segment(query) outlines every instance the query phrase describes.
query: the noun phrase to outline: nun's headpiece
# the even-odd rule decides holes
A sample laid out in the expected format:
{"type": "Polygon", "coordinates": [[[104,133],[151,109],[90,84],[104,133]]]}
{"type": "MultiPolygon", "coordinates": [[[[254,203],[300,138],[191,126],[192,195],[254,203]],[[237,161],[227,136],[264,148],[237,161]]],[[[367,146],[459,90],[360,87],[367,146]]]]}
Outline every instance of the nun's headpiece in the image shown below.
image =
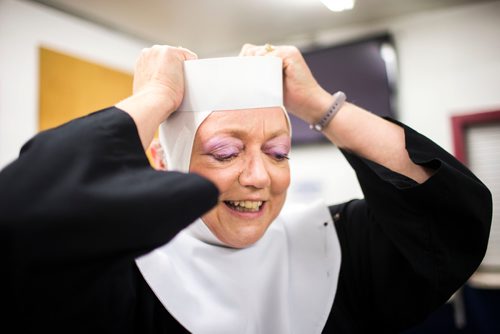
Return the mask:
{"type": "Polygon", "coordinates": [[[184,61],[184,70],[185,88],[183,101],[177,111],[172,114],[159,128],[159,139],[164,151],[168,170],[188,172],[193,143],[197,129],[201,124],[212,112],[217,111],[273,107],[280,107],[284,110],[288,123],[289,119],[283,106],[283,91],[282,62],[281,58],[270,56],[246,56],[242,57],[228,57],[190,60],[184,61]]]}

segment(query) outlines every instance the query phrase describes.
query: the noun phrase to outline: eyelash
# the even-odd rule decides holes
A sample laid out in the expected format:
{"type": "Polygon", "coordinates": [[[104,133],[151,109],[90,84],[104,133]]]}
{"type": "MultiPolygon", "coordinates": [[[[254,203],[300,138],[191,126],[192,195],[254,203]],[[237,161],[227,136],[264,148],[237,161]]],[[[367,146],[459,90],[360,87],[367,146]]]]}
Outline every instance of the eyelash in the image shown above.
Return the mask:
{"type": "MultiPolygon", "coordinates": [[[[220,162],[227,162],[232,160],[237,157],[238,157],[239,153],[233,153],[225,155],[217,154],[211,154],[212,157],[216,160],[220,162]]],[[[290,159],[288,155],[289,154],[271,153],[266,153],[270,156],[277,161],[282,162],[280,161],[288,160],[290,159]]]]}
{"type": "Polygon", "coordinates": [[[288,155],[289,154],[282,154],[276,153],[274,154],[270,154],[275,160],[280,161],[288,160],[290,159],[288,155]]]}
{"type": "Polygon", "coordinates": [[[220,162],[227,162],[235,158],[240,154],[238,153],[232,153],[230,154],[225,155],[217,154],[212,154],[211,156],[216,160],[220,162]]]}

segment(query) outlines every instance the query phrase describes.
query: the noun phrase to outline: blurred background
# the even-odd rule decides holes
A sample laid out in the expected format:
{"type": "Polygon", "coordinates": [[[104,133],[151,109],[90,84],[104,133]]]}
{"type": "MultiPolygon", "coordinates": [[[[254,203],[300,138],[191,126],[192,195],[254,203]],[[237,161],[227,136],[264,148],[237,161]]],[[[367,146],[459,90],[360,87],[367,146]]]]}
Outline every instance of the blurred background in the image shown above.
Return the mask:
{"type": "MultiPolygon", "coordinates": [[[[131,93],[133,66],[142,48],[158,43],[191,48],[200,58],[236,56],[244,43],[263,44],[289,44],[299,47],[319,82],[329,91],[344,90],[351,101],[377,114],[402,121],[430,138],[468,165],[489,187],[493,194],[494,214],[489,246],[483,263],[467,284],[423,324],[405,333],[500,333],[500,216],[497,209],[500,205],[500,1],[461,0],[362,0],[324,3],[319,0],[52,0],[0,0],[0,169],[16,158],[22,145],[37,132],[114,104],[131,93]]],[[[293,177],[289,197],[299,200],[321,194],[330,205],[363,196],[353,172],[339,151],[297,119],[292,119],[294,135],[291,164],[293,177]]]]}

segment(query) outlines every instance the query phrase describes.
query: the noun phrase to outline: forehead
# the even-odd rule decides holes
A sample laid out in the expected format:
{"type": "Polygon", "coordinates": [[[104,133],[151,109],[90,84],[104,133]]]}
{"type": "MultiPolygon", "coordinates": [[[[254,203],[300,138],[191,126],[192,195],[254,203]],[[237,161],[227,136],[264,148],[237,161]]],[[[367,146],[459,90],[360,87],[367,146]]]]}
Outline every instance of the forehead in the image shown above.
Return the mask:
{"type": "Polygon", "coordinates": [[[234,110],[216,111],[210,114],[199,127],[196,136],[204,139],[213,135],[227,133],[243,136],[258,136],[263,135],[265,136],[290,135],[288,120],[285,115],[285,111],[279,107],[261,108],[234,110]]]}

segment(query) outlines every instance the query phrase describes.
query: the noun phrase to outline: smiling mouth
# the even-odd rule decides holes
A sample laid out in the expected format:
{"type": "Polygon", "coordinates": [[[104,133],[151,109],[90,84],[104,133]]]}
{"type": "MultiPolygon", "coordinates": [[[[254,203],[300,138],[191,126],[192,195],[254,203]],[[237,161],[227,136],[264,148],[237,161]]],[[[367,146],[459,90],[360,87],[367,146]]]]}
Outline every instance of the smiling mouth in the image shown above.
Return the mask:
{"type": "Polygon", "coordinates": [[[231,209],[240,212],[256,212],[260,211],[264,203],[263,201],[224,201],[225,204],[231,209]]]}

